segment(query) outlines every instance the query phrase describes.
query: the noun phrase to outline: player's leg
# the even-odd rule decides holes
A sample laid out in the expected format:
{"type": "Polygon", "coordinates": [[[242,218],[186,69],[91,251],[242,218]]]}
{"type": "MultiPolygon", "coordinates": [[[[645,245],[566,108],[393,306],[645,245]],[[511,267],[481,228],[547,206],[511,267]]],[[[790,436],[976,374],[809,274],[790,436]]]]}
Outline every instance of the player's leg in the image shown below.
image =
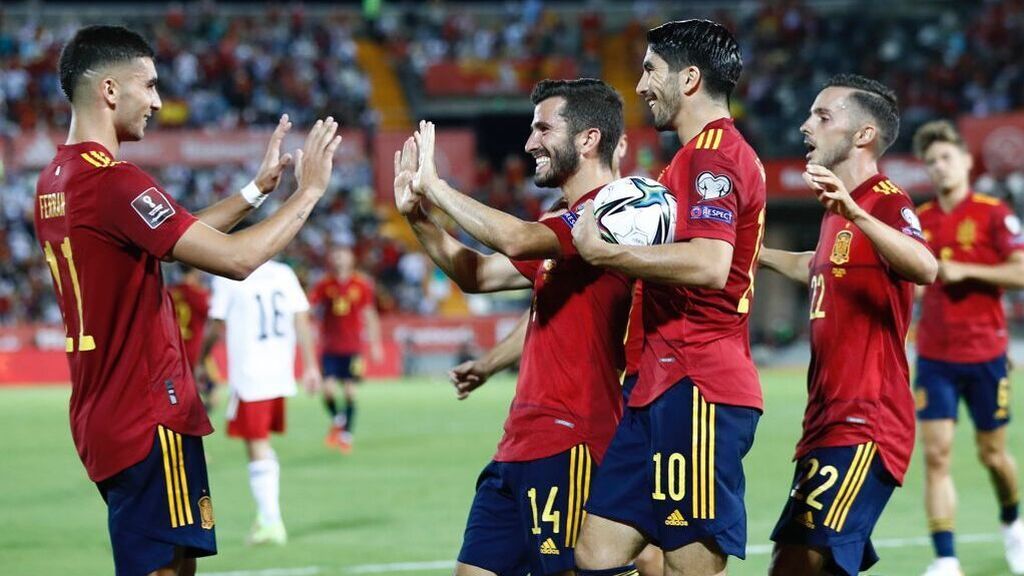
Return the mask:
{"type": "Polygon", "coordinates": [[[344,423],[340,436],[341,442],[339,447],[343,453],[350,453],[354,442],[353,433],[353,427],[355,422],[357,382],[349,378],[342,381],[342,387],[345,405],[343,413],[344,423]]]}
{"type": "Polygon", "coordinates": [[[1006,358],[1002,356],[990,362],[971,365],[971,379],[965,390],[967,404],[976,428],[976,447],[979,460],[989,473],[1000,507],[1000,522],[1002,526],[1007,561],[1013,574],[1024,574],[1024,527],[1019,518],[1019,500],[1016,462],[1007,449],[1007,425],[1010,419],[1010,389],[1006,358]]]}
{"type": "Polygon", "coordinates": [[[342,372],[342,357],[334,354],[324,353],[321,357],[321,370],[324,381],[322,389],[322,396],[325,408],[330,418],[331,426],[324,440],[326,446],[337,447],[340,440],[340,435],[343,425],[343,417],[339,412],[335,398],[335,394],[342,372]]]}
{"type": "Polygon", "coordinates": [[[664,572],[664,558],[661,549],[656,546],[649,544],[640,552],[635,561],[639,576],[663,576],[664,572]]]}
{"type": "Polygon", "coordinates": [[[773,576],[793,575],[808,576],[831,574],[842,576],[853,576],[875,564],[879,559],[870,540],[871,533],[896,486],[896,482],[886,469],[874,443],[868,442],[855,446],[817,448],[802,457],[797,464],[789,497],[771,538],[776,543],[769,573],[773,576]]]}
{"type": "Polygon", "coordinates": [[[951,470],[952,449],[960,394],[957,381],[961,365],[918,358],[915,385],[917,416],[920,423],[920,438],[925,460],[925,505],[935,558],[924,573],[929,576],[958,575],[960,571],[959,561],[956,556],[954,534],[956,507],[956,495],[951,470]]]}
{"type": "Polygon", "coordinates": [[[249,484],[257,509],[257,517],[247,542],[251,544],[286,544],[287,536],[281,516],[279,499],[280,487],[280,466],[269,439],[270,431],[281,432],[284,428],[284,398],[276,398],[267,400],[252,402],[239,401],[234,417],[228,421],[228,436],[244,439],[247,451],[249,484]]]}
{"type": "Polygon", "coordinates": [[[650,539],[647,535],[656,533],[650,486],[650,410],[626,408],[612,441],[604,456],[600,470],[596,475],[586,507],[587,513],[574,549],[578,576],[596,576],[628,574],[635,569],[633,561],[650,539]]]}
{"type": "Polygon", "coordinates": [[[184,549],[176,547],[175,552],[174,559],[169,565],[151,572],[149,576],[194,576],[196,572],[196,560],[193,558],[184,558],[184,549]]]}
{"type": "Polygon", "coordinates": [[[528,551],[516,500],[509,478],[511,463],[492,462],[481,473],[477,480],[476,491],[470,510],[462,543],[454,573],[457,576],[525,576],[529,571],[528,551]]]}
{"type": "Polygon", "coordinates": [[[214,519],[203,447],[201,438],[180,435],[159,425],[154,434],[154,444],[149,454],[140,462],[97,484],[100,492],[108,506],[108,523],[116,571],[120,574],[148,574],[170,569],[175,576],[191,566],[194,574],[195,558],[216,554],[214,519]]]}

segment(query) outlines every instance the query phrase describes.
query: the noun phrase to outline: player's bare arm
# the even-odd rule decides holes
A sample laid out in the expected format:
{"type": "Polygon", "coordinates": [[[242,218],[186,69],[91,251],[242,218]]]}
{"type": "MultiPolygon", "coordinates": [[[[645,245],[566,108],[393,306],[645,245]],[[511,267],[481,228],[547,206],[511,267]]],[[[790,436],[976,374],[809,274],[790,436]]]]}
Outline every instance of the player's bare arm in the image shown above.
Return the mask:
{"type": "Polygon", "coordinates": [[[483,385],[492,375],[509,367],[521,357],[530,314],[528,310],[521,317],[512,331],[502,340],[480,358],[462,363],[450,370],[449,375],[457,394],[457,400],[467,399],[471,392],[483,385]]]}
{"type": "Polygon", "coordinates": [[[303,386],[309,394],[317,394],[322,387],[322,378],[317,357],[314,336],[314,332],[309,312],[297,312],[294,318],[297,342],[299,350],[302,356],[303,372],[301,379],[303,386]]]}
{"type": "Polygon", "coordinates": [[[283,114],[272,134],[264,157],[254,180],[240,192],[222,200],[205,209],[194,214],[202,222],[215,229],[227,233],[254,209],[259,207],[268,195],[276,189],[284,171],[294,160],[291,154],[281,154],[281,145],[287,133],[292,126],[287,114],[283,114]]]}
{"type": "Polygon", "coordinates": [[[560,249],[557,237],[547,226],[534,222],[528,222],[479,202],[456,190],[438,177],[435,164],[435,131],[433,123],[422,121],[414,136],[418,152],[419,165],[412,182],[413,189],[424,196],[448,215],[469,234],[490,248],[514,260],[559,257],[560,249]]]}
{"type": "Polygon", "coordinates": [[[194,375],[197,380],[201,380],[209,377],[207,366],[207,362],[212,360],[211,353],[214,346],[225,334],[225,325],[224,320],[210,319],[206,329],[194,370],[194,375]]]}
{"type": "Polygon", "coordinates": [[[238,280],[244,279],[254,270],[284,248],[301,228],[328,186],[333,165],[333,156],[342,138],[336,134],[338,125],[332,117],[317,122],[309,132],[303,149],[297,152],[295,171],[298,187],[289,199],[272,215],[263,221],[247,229],[231,235],[225,234],[202,222],[196,222],[183,234],[172,250],[173,258],[210,273],[238,280]]]}
{"type": "Polygon", "coordinates": [[[820,165],[808,164],[803,176],[805,181],[817,195],[819,200],[828,210],[844,217],[863,231],[880,255],[899,276],[917,284],[931,284],[938,274],[938,264],[934,256],[926,246],[887,225],[871,215],[854,201],[843,182],[831,171],[820,165]]]}
{"type": "Polygon", "coordinates": [[[677,284],[704,288],[723,289],[727,281],[732,259],[733,246],[724,240],[696,238],[687,241],[653,246],[625,246],[606,242],[600,238],[592,201],[588,201],[573,228],[573,241],[580,255],[591,264],[616,271],[631,277],[666,284],[677,284]]]}
{"type": "Polygon", "coordinates": [[[374,302],[363,308],[363,317],[370,343],[371,358],[376,364],[384,361],[384,352],[379,314],[378,313],[374,302]]]}
{"type": "Polygon", "coordinates": [[[807,285],[809,281],[809,266],[814,254],[814,251],[802,252],[795,252],[763,247],[759,253],[759,263],[777,272],[790,279],[807,285]]]}
{"type": "Polygon", "coordinates": [[[528,288],[532,286],[531,282],[519,273],[506,256],[499,254],[485,255],[466,246],[451,236],[429,216],[423,206],[421,197],[413,188],[411,184],[418,166],[417,148],[413,138],[408,138],[402,150],[395,153],[395,174],[394,187],[397,209],[408,221],[419,241],[433,261],[466,293],[477,293],[528,288]]]}
{"type": "Polygon", "coordinates": [[[954,284],[966,281],[974,281],[981,282],[1005,289],[1024,289],[1024,252],[1014,251],[1003,263],[990,265],[973,263],[959,262],[951,260],[939,262],[938,278],[945,284],[954,284]]]}

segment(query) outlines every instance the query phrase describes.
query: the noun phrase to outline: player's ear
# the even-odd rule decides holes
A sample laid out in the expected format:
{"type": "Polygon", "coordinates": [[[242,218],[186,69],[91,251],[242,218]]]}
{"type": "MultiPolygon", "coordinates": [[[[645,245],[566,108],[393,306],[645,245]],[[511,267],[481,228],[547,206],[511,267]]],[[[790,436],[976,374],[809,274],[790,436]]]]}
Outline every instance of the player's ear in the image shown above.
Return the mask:
{"type": "Polygon", "coordinates": [[[100,95],[102,99],[108,106],[112,107],[116,105],[119,97],[120,87],[117,79],[109,75],[105,75],[102,80],[100,87],[100,95]]]}
{"type": "Polygon", "coordinates": [[[691,65],[680,70],[677,74],[678,84],[680,92],[688,96],[692,96],[698,89],[702,81],[702,74],[699,68],[691,65]]]}
{"type": "Polygon", "coordinates": [[[881,137],[877,128],[871,124],[866,124],[854,134],[854,144],[858,147],[871,147],[876,145],[881,137]]]}
{"type": "Polygon", "coordinates": [[[591,155],[595,155],[601,141],[602,135],[599,129],[595,128],[590,128],[579,133],[577,137],[577,149],[580,155],[584,157],[591,155]]]}

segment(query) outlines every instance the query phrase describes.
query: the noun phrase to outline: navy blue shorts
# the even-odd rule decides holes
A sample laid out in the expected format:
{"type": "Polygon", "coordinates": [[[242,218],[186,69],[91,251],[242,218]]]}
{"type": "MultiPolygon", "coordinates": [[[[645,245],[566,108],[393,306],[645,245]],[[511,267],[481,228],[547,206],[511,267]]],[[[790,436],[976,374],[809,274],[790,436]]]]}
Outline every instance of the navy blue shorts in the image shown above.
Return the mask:
{"type": "Polygon", "coordinates": [[[332,377],[340,380],[361,381],[363,373],[363,364],[361,356],[357,354],[336,354],[324,353],[321,358],[322,370],[322,375],[326,378],[332,377]]]}
{"type": "Polygon", "coordinates": [[[141,576],[168,565],[173,561],[176,548],[182,548],[187,559],[216,554],[214,519],[202,439],[198,437],[181,435],[158,425],[152,449],[144,460],[96,484],[108,507],[108,524],[117,576],[141,576]]]}
{"type": "Polygon", "coordinates": [[[583,507],[588,495],[591,475],[596,468],[585,445],[581,444],[557,455],[525,462],[491,462],[479,476],[458,562],[492,571],[499,576],[541,576],[575,569],[574,548],[584,514],[583,507]]]}
{"type": "Polygon", "coordinates": [[[624,376],[622,384],[622,390],[624,406],[628,405],[630,396],[638,380],[638,374],[634,373],[635,374],[629,374],[624,376]]]}
{"type": "Polygon", "coordinates": [[[672,550],[700,540],[713,539],[724,554],[744,558],[746,545],[745,480],[741,461],[752,445],[760,413],[756,409],[708,403],[689,379],[684,378],[646,407],[636,409],[627,407],[602,464],[586,509],[588,513],[632,526],[644,534],[649,541],[665,550],[672,550]]]}
{"type": "Polygon", "coordinates": [[[954,363],[918,358],[915,382],[915,392],[918,420],[957,419],[960,398],[964,399],[977,430],[984,431],[994,430],[1008,423],[1010,419],[1010,387],[1007,368],[1007,358],[1005,354],[991,361],[979,363],[954,363]]]}
{"type": "Polygon", "coordinates": [[[854,576],[876,564],[878,557],[870,540],[871,533],[897,483],[885,468],[872,441],[856,446],[831,447],[814,449],[798,461],[788,501],[772,534],[772,540],[780,544],[804,546],[826,551],[831,556],[826,570],[829,574],[854,576]]]}

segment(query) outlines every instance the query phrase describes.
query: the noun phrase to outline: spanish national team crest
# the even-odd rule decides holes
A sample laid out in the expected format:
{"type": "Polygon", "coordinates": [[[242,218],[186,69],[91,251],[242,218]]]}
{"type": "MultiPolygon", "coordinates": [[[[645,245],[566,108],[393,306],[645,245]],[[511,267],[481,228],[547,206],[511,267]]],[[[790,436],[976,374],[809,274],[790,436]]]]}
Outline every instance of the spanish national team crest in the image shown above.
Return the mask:
{"type": "Polygon", "coordinates": [[[976,241],[977,233],[977,225],[973,220],[968,218],[962,221],[958,227],[956,233],[956,241],[965,250],[971,250],[971,249],[976,241]]]}
{"type": "Polygon", "coordinates": [[[841,230],[836,236],[830,258],[831,262],[836,265],[843,265],[849,261],[851,247],[852,243],[853,235],[852,231],[846,230],[841,230]]]}
{"type": "Polygon", "coordinates": [[[201,528],[208,530],[213,529],[215,522],[211,498],[208,496],[204,496],[199,499],[198,504],[201,520],[201,528]]]}

